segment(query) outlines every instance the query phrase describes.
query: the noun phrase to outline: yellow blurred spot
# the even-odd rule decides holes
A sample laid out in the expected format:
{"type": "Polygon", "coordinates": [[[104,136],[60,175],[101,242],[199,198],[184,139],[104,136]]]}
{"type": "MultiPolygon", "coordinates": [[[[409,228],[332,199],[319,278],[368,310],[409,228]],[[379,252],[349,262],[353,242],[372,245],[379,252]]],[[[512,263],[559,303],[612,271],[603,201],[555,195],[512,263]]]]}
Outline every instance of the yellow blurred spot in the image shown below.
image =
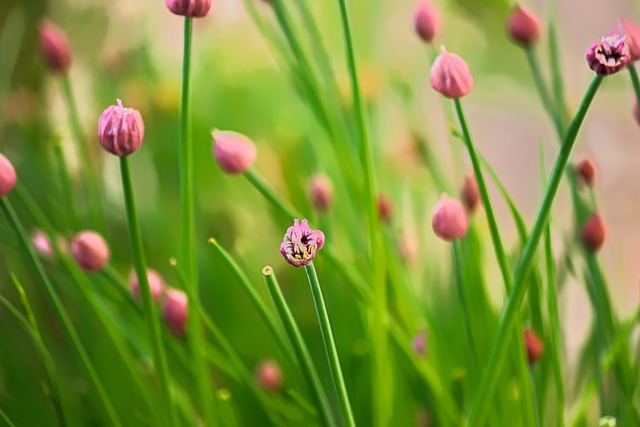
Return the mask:
{"type": "Polygon", "coordinates": [[[220,388],[217,393],[219,398],[224,401],[225,401],[231,398],[231,393],[228,389],[224,388],[220,388]]]}

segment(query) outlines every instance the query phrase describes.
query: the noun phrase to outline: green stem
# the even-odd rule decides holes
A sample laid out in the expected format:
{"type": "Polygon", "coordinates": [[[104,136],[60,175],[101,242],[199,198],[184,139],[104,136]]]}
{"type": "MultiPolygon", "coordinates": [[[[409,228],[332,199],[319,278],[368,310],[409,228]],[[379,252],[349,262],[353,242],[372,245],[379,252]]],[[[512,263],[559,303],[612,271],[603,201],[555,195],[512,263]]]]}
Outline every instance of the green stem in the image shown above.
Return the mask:
{"type": "Polygon", "coordinates": [[[640,108],[640,79],[637,72],[634,62],[627,67],[631,78],[632,84],[634,90],[636,101],[638,107],[636,108],[640,108]]]}
{"type": "Polygon", "coordinates": [[[161,331],[158,313],[153,300],[147,275],[147,268],[141,233],[135,205],[132,180],[129,161],[129,157],[120,157],[120,166],[124,196],[131,242],[133,262],[139,284],[140,293],[148,329],[152,344],[155,365],[158,372],[163,401],[162,406],[166,416],[164,421],[170,426],[176,425],[176,419],[175,409],[172,402],[169,384],[170,379],[168,365],[162,342],[161,331]]]}
{"type": "Polygon", "coordinates": [[[452,244],[452,255],[454,267],[455,279],[455,283],[462,310],[462,314],[464,319],[465,329],[465,333],[471,356],[471,361],[472,367],[471,371],[473,375],[472,381],[477,381],[478,357],[477,348],[475,344],[474,336],[469,316],[470,312],[465,295],[463,274],[462,267],[465,263],[460,244],[461,243],[453,241],[452,244]]]}
{"type": "Polygon", "coordinates": [[[39,282],[47,296],[64,331],[70,341],[80,360],[103,406],[106,415],[112,425],[117,426],[123,426],[105,389],[71,321],[60,300],[58,295],[45,272],[43,267],[35,252],[25,231],[12,206],[7,197],[1,197],[0,203],[5,214],[15,231],[18,237],[22,247],[34,270],[39,282]]]}
{"type": "Polygon", "coordinates": [[[508,349],[509,339],[512,335],[517,321],[520,307],[530,282],[525,280],[536,251],[537,246],[546,226],[551,207],[568,161],[579,130],[588,109],[599,87],[603,80],[603,76],[595,75],[586,91],[569,128],[553,168],[533,227],[525,245],[514,275],[512,290],[503,313],[500,323],[497,337],[494,341],[488,363],[485,367],[480,385],[476,393],[466,425],[475,427],[483,425],[489,406],[489,402],[493,395],[497,381],[501,373],[498,367],[502,365],[508,349]]]}
{"type": "Polygon", "coordinates": [[[64,155],[61,143],[58,138],[53,144],[54,153],[56,160],[59,177],[59,182],[61,189],[63,199],[66,206],[67,214],[70,220],[70,224],[73,229],[77,229],[78,225],[78,218],[76,210],[76,206],[73,199],[73,185],[69,175],[67,164],[64,155]]]}
{"type": "Polygon", "coordinates": [[[548,91],[541,72],[537,56],[533,48],[528,46],[525,50],[530,69],[531,69],[536,87],[541,99],[543,106],[550,116],[554,121],[554,125],[561,135],[564,129],[563,128],[560,116],[557,112],[558,106],[555,105],[548,91]]]}
{"type": "Polygon", "coordinates": [[[355,427],[355,422],[352,412],[347,391],[345,384],[335,343],[332,332],[328,314],[324,301],[316,271],[312,262],[304,267],[308,278],[322,336],[326,354],[334,386],[336,389],[337,395],[344,421],[346,427],[355,427]]]}
{"type": "Polygon", "coordinates": [[[565,92],[563,78],[561,68],[559,44],[558,27],[555,8],[556,6],[555,2],[548,2],[549,44],[549,49],[552,78],[552,90],[555,102],[555,110],[560,123],[567,123],[568,119],[568,111],[565,99],[565,92]]]}
{"type": "Polygon", "coordinates": [[[323,388],[315,366],[295,320],[282,293],[272,267],[266,266],[262,271],[270,295],[289,338],[293,346],[307,381],[314,394],[323,419],[326,426],[335,426],[337,425],[333,415],[325,392],[323,388]]]}

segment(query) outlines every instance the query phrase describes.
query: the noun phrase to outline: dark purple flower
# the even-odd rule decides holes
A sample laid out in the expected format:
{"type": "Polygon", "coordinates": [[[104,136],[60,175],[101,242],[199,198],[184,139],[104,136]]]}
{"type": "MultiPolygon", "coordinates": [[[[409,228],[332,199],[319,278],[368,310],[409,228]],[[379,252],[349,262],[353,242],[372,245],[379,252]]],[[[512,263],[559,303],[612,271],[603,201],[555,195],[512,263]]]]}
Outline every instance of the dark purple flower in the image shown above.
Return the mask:
{"type": "Polygon", "coordinates": [[[323,232],[319,230],[313,230],[309,227],[306,219],[303,219],[301,224],[298,219],[294,219],[294,225],[288,228],[281,245],[280,250],[283,256],[288,263],[296,267],[304,266],[311,263],[319,250],[323,247],[325,237],[323,232]]]}
{"type": "Polygon", "coordinates": [[[630,63],[631,59],[629,48],[625,36],[621,36],[617,34],[613,34],[604,37],[600,40],[593,43],[587,51],[586,57],[589,67],[599,75],[606,76],[616,73],[630,63]]]}

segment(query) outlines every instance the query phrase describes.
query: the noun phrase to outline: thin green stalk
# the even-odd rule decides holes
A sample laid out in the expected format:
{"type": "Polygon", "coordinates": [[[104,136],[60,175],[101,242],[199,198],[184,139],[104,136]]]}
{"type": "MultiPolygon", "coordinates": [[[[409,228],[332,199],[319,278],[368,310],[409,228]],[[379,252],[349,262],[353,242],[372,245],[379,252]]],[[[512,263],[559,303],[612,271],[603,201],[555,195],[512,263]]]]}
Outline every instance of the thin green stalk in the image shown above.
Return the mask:
{"type": "Polygon", "coordinates": [[[344,423],[346,427],[356,427],[355,420],[354,420],[348,395],[344,380],[336,347],[332,332],[328,313],[325,304],[315,268],[312,262],[304,267],[307,275],[316,312],[327,358],[334,386],[335,387],[344,423]]]}
{"type": "Polygon", "coordinates": [[[16,427],[16,426],[13,422],[2,409],[0,406],[0,418],[6,423],[8,427],[16,427]]]}
{"type": "Polygon", "coordinates": [[[541,427],[541,415],[537,397],[535,377],[533,367],[529,367],[529,379],[531,383],[532,389],[532,397],[534,405],[535,411],[534,410],[535,416],[535,427],[541,427]]]}
{"type": "Polygon", "coordinates": [[[529,282],[525,280],[534,257],[540,239],[546,226],[552,204],[568,161],[579,130],[590,105],[599,87],[603,80],[603,76],[595,75],[585,93],[570,126],[551,173],[534,225],[528,238],[517,266],[512,284],[512,290],[510,294],[500,322],[498,333],[492,348],[488,363],[485,367],[480,385],[476,393],[466,425],[475,427],[483,425],[497,381],[501,373],[498,368],[502,365],[507,352],[509,341],[519,317],[519,309],[526,293],[529,282]]]}
{"type": "Polygon", "coordinates": [[[553,120],[557,129],[563,129],[563,127],[560,116],[557,111],[559,107],[554,102],[549,94],[541,72],[537,56],[534,49],[531,47],[526,47],[525,50],[530,69],[531,69],[536,87],[541,99],[543,106],[553,120]]]}
{"type": "Polygon", "coordinates": [[[57,165],[59,176],[59,184],[61,188],[62,195],[65,205],[66,212],[65,215],[69,217],[70,226],[74,229],[78,229],[78,218],[76,210],[76,205],[73,198],[73,185],[69,175],[68,169],[60,140],[57,137],[53,144],[53,149],[57,165]]]}
{"type": "Polygon", "coordinates": [[[568,123],[568,111],[565,98],[565,91],[561,67],[559,41],[557,17],[556,16],[556,2],[548,1],[548,14],[549,35],[548,39],[549,45],[549,51],[552,76],[552,92],[554,96],[555,106],[555,111],[557,112],[559,123],[568,123]]]}
{"type": "Polygon", "coordinates": [[[309,386],[313,392],[322,417],[325,425],[330,427],[337,425],[330,407],[327,397],[320,380],[318,373],[294,318],[282,293],[272,267],[266,266],[262,271],[268,290],[281,321],[293,346],[302,369],[309,386]]]}
{"type": "Polygon", "coordinates": [[[640,108],[640,79],[637,72],[634,62],[627,67],[631,78],[632,84],[634,90],[636,101],[638,107],[636,108],[640,108]]]}
{"type": "Polygon", "coordinates": [[[0,203],[5,214],[19,238],[21,246],[33,268],[39,282],[47,296],[62,327],[78,356],[97,394],[99,400],[102,404],[105,414],[112,425],[117,426],[122,426],[120,419],[81,341],[75,328],[61,302],[55,289],[49,280],[39,259],[33,248],[27,235],[10,202],[7,197],[1,197],[0,203]]]}
{"type": "Polygon", "coordinates": [[[149,334],[151,339],[155,366],[158,372],[162,398],[162,406],[165,413],[164,422],[170,426],[177,426],[175,408],[171,399],[170,380],[168,365],[162,342],[162,334],[157,310],[153,300],[147,275],[147,268],[141,232],[137,215],[133,190],[133,185],[130,168],[129,157],[120,157],[120,166],[127,218],[131,242],[133,262],[139,284],[140,293],[149,334]]]}

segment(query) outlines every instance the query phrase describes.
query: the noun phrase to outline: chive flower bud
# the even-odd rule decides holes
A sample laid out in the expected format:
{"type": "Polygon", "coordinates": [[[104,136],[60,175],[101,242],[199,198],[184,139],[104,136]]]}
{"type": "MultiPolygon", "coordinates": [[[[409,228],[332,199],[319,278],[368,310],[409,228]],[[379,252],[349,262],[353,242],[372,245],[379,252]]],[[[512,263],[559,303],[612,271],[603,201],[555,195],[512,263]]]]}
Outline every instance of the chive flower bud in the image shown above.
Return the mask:
{"type": "Polygon", "coordinates": [[[447,98],[460,98],[466,95],[472,90],[473,84],[473,78],[465,61],[457,55],[450,53],[442,45],[441,52],[435,60],[432,66],[429,77],[432,88],[447,98]]]}
{"type": "Polygon", "coordinates": [[[325,212],[329,210],[333,201],[333,189],[331,183],[325,174],[318,173],[313,175],[310,181],[308,190],[310,199],[314,207],[321,212],[325,212]]]}
{"type": "Polygon", "coordinates": [[[14,188],[17,179],[15,170],[11,162],[4,155],[0,154],[0,197],[7,195],[14,188]]]}
{"type": "Polygon", "coordinates": [[[466,212],[463,206],[459,201],[450,198],[443,194],[433,213],[432,226],[436,235],[446,241],[451,241],[460,239],[465,235],[468,229],[468,221],[466,212]]]}
{"type": "Polygon", "coordinates": [[[526,352],[528,360],[530,366],[534,366],[539,359],[542,355],[544,351],[544,346],[541,340],[535,332],[529,329],[524,331],[524,340],[526,352]]]}
{"type": "Polygon", "coordinates": [[[207,16],[211,7],[211,0],[166,0],[165,2],[167,7],[173,14],[193,18],[198,18],[207,16]]]}
{"type": "Polygon", "coordinates": [[[541,25],[539,19],[529,10],[517,4],[509,16],[507,24],[507,30],[508,34],[513,41],[523,47],[529,47],[536,43],[541,33],[541,25]]]}
{"type": "Polygon", "coordinates": [[[415,354],[422,357],[426,354],[426,333],[424,330],[417,333],[414,337],[412,341],[412,348],[415,354]]]}
{"type": "Polygon", "coordinates": [[[440,35],[442,26],[439,12],[433,3],[429,0],[419,0],[418,4],[415,6],[413,15],[414,21],[414,28],[419,37],[426,43],[433,43],[434,39],[440,35]]]}
{"type": "Polygon", "coordinates": [[[144,135],[144,123],[140,113],[137,109],[123,107],[122,102],[119,98],[116,105],[113,105],[104,110],[99,119],[98,126],[98,134],[99,142],[103,149],[119,157],[123,157],[128,156],[136,152],[141,146],[144,135]]]}
{"type": "Polygon", "coordinates": [[[377,199],[378,211],[380,218],[383,222],[388,223],[392,221],[394,209],[393,203],[386,195],[380,194],[377,199]]]}
{"type": "Polygon", "coordinates": [[[469,213],[474,212],[480,200],[479,188],[474,174],[470,173],[465,177],[463,185],[461,191],[461,199],[465,207],[469,213]]]}
{"type": "Polygon", "coordinates": [[[600,214],[594,213],[585,223],[583,226],[581,236],[585,248],[591,252],[596,252],[601,248],[605,240],[606,235],[606,231],[600,214]]]}
{"type": "Polygon", "coordinates": [[[169,289],[166,293],[163,305],[163,317],[168,327],[177,338],[183,338],[185,335],[188,322],[188,299],[186,294],[182,291],[175,289],[169,289]]]}
{"type": "Polygon", "coordinates": [[[596,74],[603,76],[607,76],[618,72],[630,63],[631,59],[629,48],[625,37],[617,34],[604,36],[599,40],[594,42],[589,48],[586,54],[586,58],[589,66],[596,74]]]}
{"type": "Polygon", "coordinates": [[[596,173],[595,165],[592,160],[588,158],[583,158],[576,166],[576,172],[582,183],[589,187],[592,187],[595,181],[595,177],[596,173]]]}
{"type": "Polygon", "coordinates": [[[253,164],[256,158],[257,153],[254,143],[247,137],[237,132],[215,130],[212,132],[213,142],[213,153],[221,169],[225,172],[231,174],[241,174],[247,171],[253,164]]]}
{"type": "Polygon", "coordinates": [[[634,62],[640,59],[640,27],[620,17],[619,20],[619,26],[625,36],[627,44],[629,48],[629,53],[632,61],[634,62]]]}
{"type": "Polygon", "coordinates": [[[278,364],[273,360],[267,360],[260,362],[256,369],[255,375],[258,382],[264,390],[270,393],[276,393],[281,390],[283,383],[283,379],[281,370],[278,364]]]}
{"type": "Polygon", "coordinates": [[[51,242],[48,236],[40,229],[35,229],[31,235],[31,242],[37,253],[41,256],[47,258],[52,258],[54,254],[54,250],[52,246],[51,242]]]}
{"type": "Polygon", "coordinates": [[[294,219],[294,225],[288,228],[280,248],[280,252],[288,263],[296,267],[300,267],[310,264],[315,257],[318,251],[323,247],[325,239],[324,233],[319,230],[314,230],[310,228],[306,219],[303,219],[301,223],[298,219],[294,219]]]}
{"type": "Polygon", "coordinates": [[[84,270],[88,272],[97,272],[103,269],[108,263],[110,256],[110,250],[105,240],[101,235],[94,231],[87,230],[78,233],[73,237],[71,245],[71,254],[76,263],[84,270]]]}
{"type": "MultiPolygon", "coordinates": [[[[164,291],[164,281],[161,275],[156,271],[152,269],[147,269],[147,277],[149,284],[152,297],[155,302],[158,302],[162,296],[164,291]]],[[[129,277],[129,282],[131,287],[131,291],[136,300],[140,301],[140,296],[139,281],[135,270],[132,271],[129,277]]]]}
{"type": "Polygon", "coordinates": [[[70,67],[71,61],[71,53],[68,40],[64,32],[49,20],[45,20],[39,24],[39,30],[40,48],[47,66],[54,72],[62,73],[66,73],[70,67]]]}

